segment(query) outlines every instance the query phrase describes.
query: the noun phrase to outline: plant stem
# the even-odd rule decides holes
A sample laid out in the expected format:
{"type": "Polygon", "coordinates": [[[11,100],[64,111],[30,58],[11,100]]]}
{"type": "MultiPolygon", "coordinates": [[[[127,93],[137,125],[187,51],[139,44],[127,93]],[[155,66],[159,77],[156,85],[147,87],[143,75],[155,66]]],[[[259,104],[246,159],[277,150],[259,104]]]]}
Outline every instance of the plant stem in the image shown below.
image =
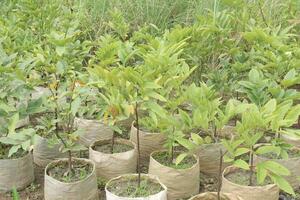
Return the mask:
{"type": "Polygon", "coordinates": [[[68,150],[68,169],[69,175],[71,173],[73,169],[72,166],[72,155],[70,150],[68,150]]]}
{"type": "Polygon", "coordinates": [[[222,183],[222,177],[223,161],[223,156],[224,156],[221,148],[220,150],[220,154],[219,169],[218,183],[217,194],[218,200],[221,200],[220,194],[222,183]]]}
{"type": "Polygon", "coordinates": [[[262,16],[263,21],[267,27],[269,26],[265,17],[264,13],[262,9],[262,6],[260,0],[258,2],[258,4],[259,8],[261,16],[262,16]]]}
{"type": "Polygon", "coordinates": [[[217,144],[218,141],[218,136],[217,131],[217,127],[214,123],[214,139],[217,144]]]}
{"type": "MultiPolygon", "coordinates": [[[[72,134],[71,133],[73,130],[74,120],[73,121],[71,112],[69,112],[68,119],[67,128],[66,126],[67,130],[66,130],[68,134],[72,134]]],[[[73,169],[72,168],[72,155],[71,150],[68,150],[68,171],[69,175],[71,173],[73,169]]],[[[73,94],[75,87],[75,80],[72,80],[71,93],[73,94]]],[[[71,98],[69,100],[69,111],[71,110],[72,106],[73,96],[71,96],[71,98]]],[[[65,144],[65,148],[67,147],[65,144]]]]}
{"type": "MultiPolygon", "coordinates": [[[[234,116],[234,126],[238,125],[237,124],[237,116],[234,116]]],[[[239,94],[237,90],[236,95],[236,99],[239,100],[239,94]]]]}
{"type": "MultiPolygon", "coordinates": [[[[174,146],[172,143],[171,148],[171,152],[168,153],[171,153],[171,157],[169,154],[170,158],[170,164],[172,164],[174,159],[174,146]]],[[[173,137],[174,139],[174,134],[175,128],[174,126],[172,130],[173,137]]]]}
{"type": "MultiPolygon", "coordinates": [[[[139,132],[139,123],[138,108],[138,104],[136,101],[135,110],[135,123],[137,131],[137,147],[138,155],[137,164],[138,180],[138,187],[140,187],[141,177],[140,162],[140,147],[139,132]]],[[[138,95],[138,91],[137,89],[137,93],[138,95]]]]}
{"type": "Polygon", "coordinates": [[[111,154],[113,154],[114,150],[115,137],[115,133],[113,130],[112,137],[111,143],[112,141],[111,150],[111,154]]]}
{"type": "Polygon", "coordinates": [[[253,184],[253,179],[252,181],[254,172],[253,157],[253,146],[251,147],[250,156],[250,171],[249,182],[249,186],[252,186],[253,184]]]}
{"type": "Polygon", "coordinates": [[[170,164],[172,164],[174,159],[174,146],[172,144],[171,151],[171,155],[170,164]]]}

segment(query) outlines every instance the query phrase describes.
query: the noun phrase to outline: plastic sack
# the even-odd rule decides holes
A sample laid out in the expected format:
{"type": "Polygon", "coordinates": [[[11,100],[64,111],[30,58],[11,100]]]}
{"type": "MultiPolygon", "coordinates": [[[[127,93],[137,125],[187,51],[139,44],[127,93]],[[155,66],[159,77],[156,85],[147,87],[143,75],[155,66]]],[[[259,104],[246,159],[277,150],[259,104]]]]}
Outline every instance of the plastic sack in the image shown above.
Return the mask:
{"type": "Polygon", "coordinates": [[[245,200],[278,200],[279,198],[279,189],[275,184],[271,184],[263,186],[247,186],[236,184],[226,179],[226,175],[230,173],[234,173],[238,168],[232,166],[228,166],[224,171],[222,175],[222,185],[221,192],[234,194],[239,196],[245,200]]]}
{"type": "Polygon", "coordinates": [[[200,181],[199,176],[200,171],[199,170],[199,159],[197,159],[197,161],[191,168],[185,169],[176,169],[169,167],[165,166],[161,164],[153,158],[153,154],[157,152],[153,152],[150,157],[149,171],[149,175],[150,174],[156,175],[159,179],[168,189],[168,200],[174,200],[176,199],[187,198],[193,195],[198,194],[199,190],[199,185],[200,181]]]}
{"type": "Polygon", "coordinates": [[[14,187],[18,190],[24,189],[34,181],[34,171],[32,155],[31,153],[27,153],[26,155],[20,158],[14,159],[0,159],[0,191],[6,192],[11,191],[14,187]]]}
{"type": "Polygon", "coordinates": [[[131,177],[134,176],[139,176],[136,174],[128,174],[126,175],[120,176],[110,180],[106,185],[105,189],[106,193],[106,200],[167,200],[167,187],[163,184],[160,182],[158,178],[152,175],[144,174],[142,174],[142,176],[147,177],[160,184],[164,189],[158,193],[147,197],[139,197],[135,198],[125,197],[120,197],[114,194],[107,189],[107,187],[111,182],[120,180],[129,176],[131,177]]]}
{"type": "Polygon", "coordinates": [[[136,145],[130,141],[129,140],[121,139],[115,139],[115,143],[124,144],[128,145],[133,147],[133,149],[125,152],[110,154],[104,153],[94,150],[94,147],[100,145],[107,144],[111,143],[111,140],[103,140],[97,141],[92,144],[89,149],[89,157],[95,164],[97,177],[100,177],[105,179],[108,180],[115,177],[125,174],[131,173],[135,173],[136,172],[137,162],[137,154],[136,145]]]}
{"type": "Polygon", "coordinates": [[[49,176],[47,172],[48,172],[49,168],[54,165],[59,163],[60,162],[67,162],[67,159],[63,159],[55,161],[52,162],[48,164],[45,170],[44,196],[45,200],[99,200],[99,197],[97,185],[97,181],[95,169],[95,164],[91,161],[87,159],[80,159],[76,158],[76,160],[78,160],[83,161],[89,163],[94,166],[93,167],[92,173],[85,178],[85,179],[74,182],[68,183],[61,182],[49,176]]]}
{"type": "Polygon", "coordinates": [[[79,118],[75,118],[75,125],[78,129],[82,131],[82,135],[81,133],[79,137],[79,142],[83,145],[87,147],[88,147],[94,142],[99,140],[110,139],[111,139],[113,135],[113,131],[109,126],[102,123],[98,120],[91,120],[79,118]]]}

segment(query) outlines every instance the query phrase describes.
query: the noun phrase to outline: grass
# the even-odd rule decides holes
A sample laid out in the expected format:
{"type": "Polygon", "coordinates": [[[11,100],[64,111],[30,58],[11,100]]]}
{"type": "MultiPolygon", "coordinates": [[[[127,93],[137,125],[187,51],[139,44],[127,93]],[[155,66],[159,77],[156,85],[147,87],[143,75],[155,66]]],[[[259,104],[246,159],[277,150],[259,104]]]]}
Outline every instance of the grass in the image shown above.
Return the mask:
{"type": "Polygon", "coordinates": [[[161,30],[172,27],[175,24],[180,24],[184,25],[193,23],[196,15],[203,14],[206,8],[211,8],[213,4],[209,1],[199,0],[163,0],[165,1],[157,0],[83,0],[77,0],[75,3],[79,10],[86,15],[88,20],[92,25],[96,35],[98,35],[108,30],[107,24],[110,19],[109,12],[114,9],[119,10],[122,15],[125,19],[127,23],[131,24],[131,29],[136,30],[137,28],[146,24],[153,24],[161,30]]]}

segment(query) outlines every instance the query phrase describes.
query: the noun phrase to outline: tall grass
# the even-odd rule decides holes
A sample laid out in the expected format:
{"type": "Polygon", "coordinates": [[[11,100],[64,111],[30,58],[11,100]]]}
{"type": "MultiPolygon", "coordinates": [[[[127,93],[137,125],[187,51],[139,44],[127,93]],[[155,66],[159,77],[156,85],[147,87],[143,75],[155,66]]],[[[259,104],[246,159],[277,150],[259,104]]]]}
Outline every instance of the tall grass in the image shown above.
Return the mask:
{"type": "Polygon", "coordinates": [[[113,9],[117,9],[121,12],[123,16],[130,25],[132,29],[136,29],[140,26],[142,26],[145,24],[153,24],[162,30],[171,27],[175,24],[191,24],[194,20],[196,15],[203,14],[206,8],[212,8],[213,1],[201,0],[75,0],[76,4],[81,11],[85,13],[89,21],[94,27],[96,34],[98,33],[105,32],[106,28],[106,23],[109,19],[109,15],[108,12],[113,9]]]}

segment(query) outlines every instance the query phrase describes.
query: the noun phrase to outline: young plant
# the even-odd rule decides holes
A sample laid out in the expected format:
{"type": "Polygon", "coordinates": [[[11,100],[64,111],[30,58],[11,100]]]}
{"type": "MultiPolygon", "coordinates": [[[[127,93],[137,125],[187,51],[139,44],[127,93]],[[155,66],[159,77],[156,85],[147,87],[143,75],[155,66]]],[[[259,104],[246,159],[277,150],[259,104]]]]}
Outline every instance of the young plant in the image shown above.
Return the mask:
{"type": "Polygon", "coordinates": [[[274,98],[260,108],[254,104],[245,104],[246,109],[242,112],[242,116],[241,121],[237,121],[236,130],[239,136],[232,140],[223,140],[223,143],[227,150],[227,153],[224,157],[225,162],[233,162],[233,165],[244,170],[249,171],[249,186],[253,186],[254,182],[254,175],[256,174],[258,184],[263,184],[268,176],[280,189],[281,189],[290,194],[295,194],[292,188],[289,184],[283,177],[291,174],[286,168],[275,162],[270,160],[261,162],[254,166],[254,156],[260,154],[265,147],[257,147],[258,142],[262,139],[266,130],[268,130],[269,125],[273,117],[273,113],[277,107],[274,107],[274,98]],[[248,157],[249,161],[248,163],[244,160],[248,157]]]}
{"type": "Polygon", "coordinates": [[[186,92],[187,97],[187,101],[191,103],[193,112],[190,120],[188,120],[192,122],[192,126],[194,130],[198,130],[201,136],[202,132],[202,136],[206,137],[206,141],[212,141],[215,143],[219,142],[221,136],[220,133],[222,128],[232,119],[233,119],[236,114],[236,107],[238,103],[237,101],[233,99],[229,100],[225,106],[223,106],[221,100],[217,95],[216,91],[212,87],[208,87],[205,83],[201,83],[200,87],[193,85],[189,86],[186,92]]]}
{"type": "Polygon", "coordinates": [[[292,100],[286,100],[278,104],[275,100],[273,100],[272,107],[274,107],[273,117],[271,121],[270,126],[269,128],[271,132],[275,133],[276,138],[280,138],[281,133],[282,134],[289,134],[290,130],[289,127],[293,126],[296,122],[297,124],[300,114],[300,105],[292,105],[294,104],[292,100]]]}
{"type": "Polygon", "coordinates": [[[10,158],[19,152],[29,152],[32,148],[33,143],[34,145],[35,135],[35,130],[31,128],[16,130],[17,123],[19,122],[19,113],[15,113],[10,119],[7,126],[5,127],[6,131],[2,132],[3,134],[0,138],[0,148],[1,146],[0,156],[10,158]],[[9,148],[8,154],[6,156],[6,149],[9,148]]]}
{"type": "Polygon", "coordinates": [[[134,106],[129,101],[130,97],[125,86],[126,84],[126,80],[123,75],[123,68],[116,68],[111,70],[107,70],[101,67],[95,67],[93,68],[89,68],[89,72],[90,78],[89,86],[93,86],[94,91],[100,91],[96,93],[95,98],[96,107],[100,112],[97,113],[99,119],[102,119],[102,122],[106,124],[114,130],[111,144],[111,153],[113,153],[115,136],[115,132],[122,135],[122,131],[117,123],[128,118],[134,114],[134,106]]]}
{"type": "Polygon", "coordinates": [[[22,128],[23,126],[27,126],[29,125],[27,120],[29,115],[34,114],[37,112],[41,111],[40,107],[42,100],[40,99],[36,99],[34,100],[30,99],[30,94],[31,90],[30,85],[26,81],[26,77],[25,72],[19,69],[14,70],[13,68],[0,67],[1,72],[0,79],[1,88],[0,103],[0,138],[1,136],[0,142],[2,147],[0,151],[1,156],[7,157],[9,158],[17,153],[21,151],[26,152],[30,150],[31,146],[34,142],[35,130],[31,128],[22,128]],[[7,154],[6,150],[10,147],[8,154],[7,154]]]}
{"type": "Polygon", "coordinates": [[[41,51],[41,56],[45,58],[43,61],[46,65],[40,65],[38,69],[44,74],[48,88],[51,94],[48,98],[47,110],[54,115],[55,128],[52,133],[49,133],[51,138],[49,143],[59,143],[63,144],[61,151],[64,152],[68,152],[68,168],[65,175],[69,177],[73,175],[72,151],[78,151],[84,149],[81,145],[77,143],[78,133],[75,129],[74,124],[74,119],[81,105],[82,101],[80,96],[82,85],[82,73],[84,70],[82,66],[89,51],[89,46],[87,41],[82,43],[78,40],[81,33],[78,29],[78,22],[68,23],[61,31],[52,31],[47,36],[49,43],[41,51]]]}
{"type": "Polygon", "coordinates": [[[251,69],[248,75],[248,80],[244,80],[239,82],[240,87],[239,90],[242,94],[246,94],[246,98],[251,102],[257,104],[255,105],[261,106],[265,104],[269,99],[273,98],[277,99],[275,100],[280,103],[287,100],[296,100],[300,98],[299,92],[294,89],[290,89],[290,87],[298,83],[299,80],[294,69],[290,70],[279,83],[271,78],[266,76],[269,75],[257,69],[251,69]]]}
{"type": "Polygon", "coordinates": [[[76,73],[73,71],[68,71],[64,74],[66,79],[64,83],[61,81],[57,80],[56,85],[50,87],[51,96],[54,101],[55,119],[55,128],[54,133],[55,137],[52,137],[52,143],[62,143],[63,145],[62,152],[68,152],[68,170],[65,176],[72,176],[73,172],[72,159],[72,151],[78,151],[86,149],[81,145],[76,142],[79,134],[75,129],[74,124],[74,119],[81,105],[81,99],[79,94],[80,86],[76,73]]]}

